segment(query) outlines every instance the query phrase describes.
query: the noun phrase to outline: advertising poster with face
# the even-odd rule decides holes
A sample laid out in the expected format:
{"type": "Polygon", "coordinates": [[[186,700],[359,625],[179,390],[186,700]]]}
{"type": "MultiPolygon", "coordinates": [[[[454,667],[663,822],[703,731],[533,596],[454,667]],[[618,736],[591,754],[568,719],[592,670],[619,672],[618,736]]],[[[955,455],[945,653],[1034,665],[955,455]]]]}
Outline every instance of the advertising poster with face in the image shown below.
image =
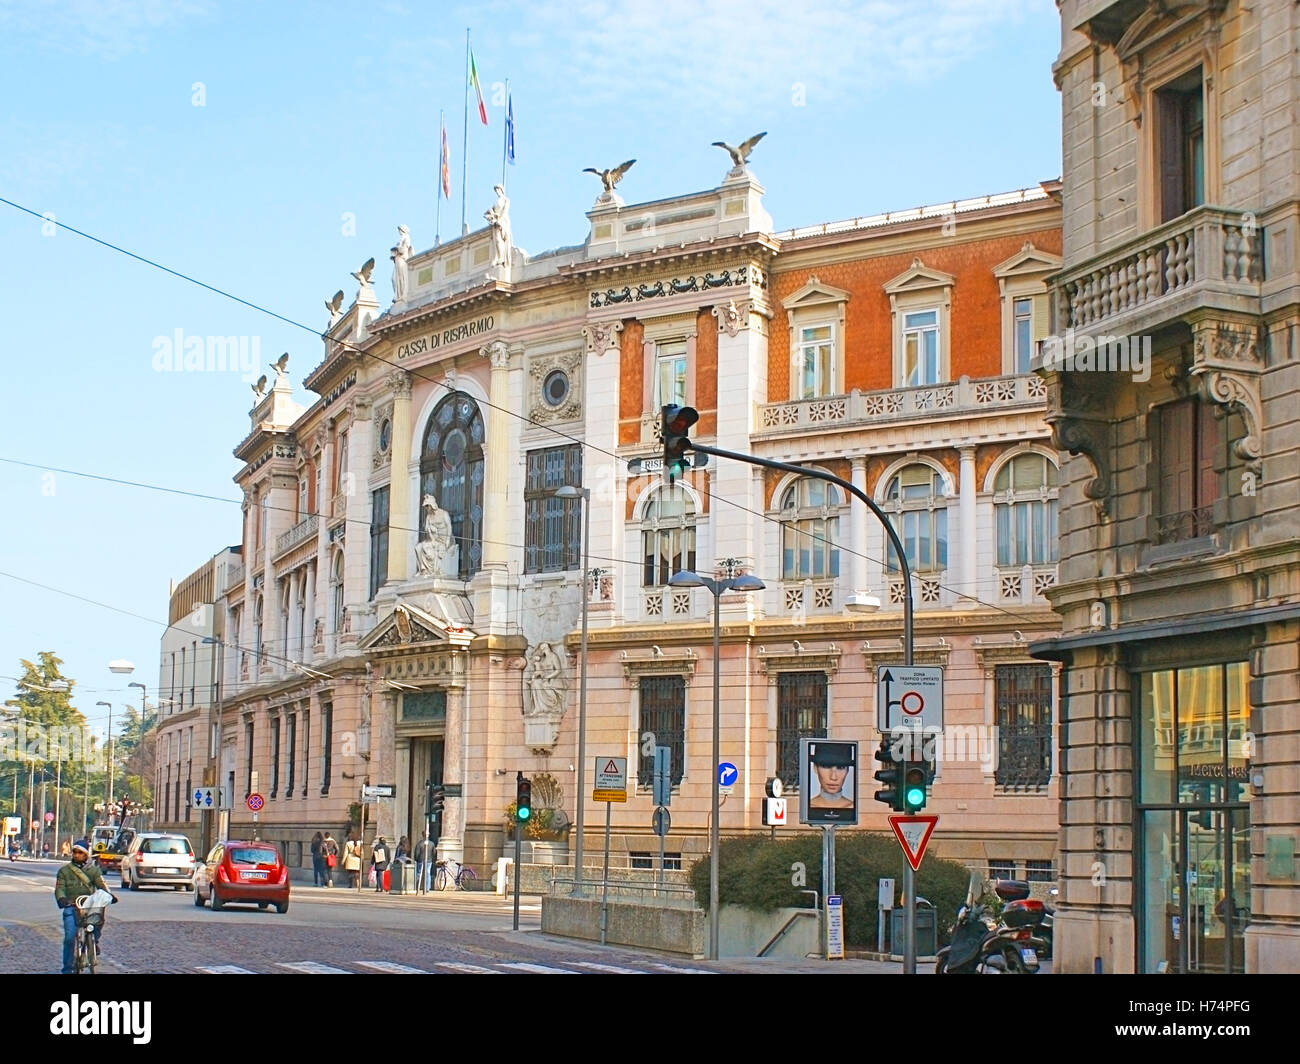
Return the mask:
{"type": "Polygon", "coordinates": [[[857,742],[816,738],[802,740],[801,773],[801,822],[805,824],[848,826],[858,823],[857,776],[857,742]]]}

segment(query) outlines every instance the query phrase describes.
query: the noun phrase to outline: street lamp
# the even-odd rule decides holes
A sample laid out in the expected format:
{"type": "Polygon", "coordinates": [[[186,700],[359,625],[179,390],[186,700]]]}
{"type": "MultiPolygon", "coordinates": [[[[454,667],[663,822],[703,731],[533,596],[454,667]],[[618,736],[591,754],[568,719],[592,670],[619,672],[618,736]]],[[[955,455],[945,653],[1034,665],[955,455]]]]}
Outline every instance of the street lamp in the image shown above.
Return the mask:
{"type": "Polygon", "coordinates": [[[566,484],[556,491],[556,497],[569,499],[583,498],[583,522],[580,664],[577,775],[575,869],[575,889],[581,895],[583,883],[583,855],[586,757],[585,749],[588,647],[588,594],[587,583],[589,571],[590,489],[566,484]]]}
{"type": "Polygon", "coordinates": [[[713,616],[713,732],[712,737],[710,849],[710,934],[709,959],[718,960],[719,919],[719,819],[720,807],[718,767],[720,760],[720,595],[729,590],[744,592],[763,590],[766,585],[757,577],[747,574],[717,580],[692,571],[679,571],[669,579],[668,586],[678,588],[706,587],[714,597],[713,616]]]}
{"type": "MultiPolygon", "coordinates": [[[[105,801],[106,810],[112,807],[113,799],[113,769],[112,746],[112,704],[105,701],[98,701],[95,706],[103,706],[108,708],[108,726],[106,746],[108,761],[105,801]]],[[[111,815],[108,824],[111,826],[111,815]]]]}

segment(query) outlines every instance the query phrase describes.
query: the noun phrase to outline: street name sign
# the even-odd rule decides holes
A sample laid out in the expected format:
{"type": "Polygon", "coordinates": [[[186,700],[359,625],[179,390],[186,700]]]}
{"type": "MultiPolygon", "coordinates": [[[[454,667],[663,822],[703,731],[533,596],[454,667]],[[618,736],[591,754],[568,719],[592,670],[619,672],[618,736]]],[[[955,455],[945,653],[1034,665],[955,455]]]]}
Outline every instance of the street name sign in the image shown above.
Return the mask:
{"type": "Polygon", "coordinates": [[[380,799],[395,797],[395,785],[364,785],[362,788],[362,802],[373,802],[380,799]]]}
{"type": "Polygon", "coordinates": [[[916,666],[884,665],[877,668],[877,727],[883,734],[900,725],[921,728],[943,728],[943,668],[939,666],[916,666]]]}
{"type": "Polygon", "coordinates": [[[627,802],[627,757],[609,757],[601,756],[595,760],[595,780],[592,801],[619,802],[627,802]]]}

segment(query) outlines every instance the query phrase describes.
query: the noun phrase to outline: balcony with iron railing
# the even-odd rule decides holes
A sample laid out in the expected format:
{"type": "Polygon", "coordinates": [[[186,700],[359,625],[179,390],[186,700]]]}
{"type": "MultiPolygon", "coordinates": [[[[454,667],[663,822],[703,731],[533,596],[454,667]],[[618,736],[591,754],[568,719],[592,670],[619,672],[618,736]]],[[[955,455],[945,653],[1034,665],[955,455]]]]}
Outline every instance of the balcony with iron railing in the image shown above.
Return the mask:
{"type": "Polygon", "coordinates": [[[1178,319],[1195,307],[1249,313],[1255,310],[1264,271],[1262,230],[1254,212],[1204,205],[1093,258],[1063,270],[1053,280],[1054,326],[1059,334],[1068,329],[1116,336],[1139,335],[1178,319]]]}
{"type": "Polygon", "coordinates": [[[286,532],[277,537],[275,545],[274,556],[278,557],[316,534],[319,527],[319,515],[313,514],[300,521],[286,532]]]}
{"type": "Polygon", "coordinates": [[[872,424],[913,421],[933,421],[953,416],[1040,408],[1045,405],[1046,391],[1041,378],[1027,374],[974,379],[964,376],[955,381],[922,386],[863,392],[855,390],[847,394],[763,404],[757,408],[755,437],[761,438],[872,424]]]}

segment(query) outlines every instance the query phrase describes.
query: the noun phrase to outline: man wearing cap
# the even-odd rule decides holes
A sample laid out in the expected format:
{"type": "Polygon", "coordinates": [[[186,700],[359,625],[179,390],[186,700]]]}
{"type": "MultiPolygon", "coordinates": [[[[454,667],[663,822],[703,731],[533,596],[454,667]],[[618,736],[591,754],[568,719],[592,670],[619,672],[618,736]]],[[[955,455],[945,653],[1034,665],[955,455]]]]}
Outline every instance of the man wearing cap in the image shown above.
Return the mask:
{"type": "Polygon", "coordinates": [[[808,805],[810,809],[852,809],[853,800],[842,792],[848,776],[851,762],[842,744],[830,743],[820,743],[815,749],[811,758],[817,778],[819,793],[810,799],[808,805]]]}
{"type": "MultiPolygon", "coordinates": [[[[84,841],[78,841],[71,847],[71,860],[60,869],[56,878],[55,894],[56,902],[61,910],[64,930],[62,964],[62,974],[73,974],[73,958],[77,927],[76,898],[93,893],[97,889],[108,891],[100,870],[89,861],[90,852],[84,841]]],[[[98,947],[103,924],[95,928],[96,944],[98,947]]]]}

